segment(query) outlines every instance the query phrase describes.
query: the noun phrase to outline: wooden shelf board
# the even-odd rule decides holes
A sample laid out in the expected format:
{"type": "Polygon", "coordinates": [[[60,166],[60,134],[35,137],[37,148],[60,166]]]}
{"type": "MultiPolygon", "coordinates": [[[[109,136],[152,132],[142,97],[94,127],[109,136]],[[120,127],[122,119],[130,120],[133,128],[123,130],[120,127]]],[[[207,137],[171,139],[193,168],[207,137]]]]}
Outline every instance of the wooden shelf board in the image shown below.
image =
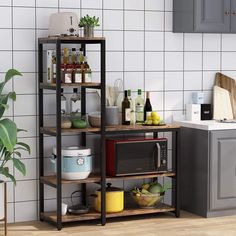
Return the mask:
{"type": "MultiPolygon", "coordinates": [[[[62,88],[70,88],[83,87],[96,88],[100,88],[101,84],[99,83],[79,83],[63,84],[62,82],[61,87],[62,88]]],[[[42,83],[40,83],[40,88],[43,89],[56,90],[56,84],[42,83]]]]}
{"type": "MultiPolygon", "coordinates": [[[[62,184],[72,184],[89,183],[93,183],[100,182],[101,177],[99,176],[89,176],[88,178],[81,180],[66,180],[62,179],[62,184]]],[[[54,186],[55,186],[56,188],[57,184],[56,176],[43,176],[45,177],[40,177],[41,182],[42,182],[49,185],[54,186]]]]}
{"type": "MultiPolygon", "coordinates": [[[[156,208],[130,208],[124,209],[124,211],[116,213],[112,213],[106,214],[106,218],[122,217],[126,216],[139,215],[149,214],[165,212],[170,212],[175,210],[175,208],[166,204],[162,203],[156,208]]],[[[91,220],[96,219],[100,219],[101,215],[101,213],[95,212],[90,212],[90,213],[78,215],[73,215],[67,214],[66,216],[62,216],[62,221],[63,223],[81,221],[91,220]]],[[[58,221],[57,220],[56,212],[47,212],[45,213],[41,213],[42,218],[54,222],[58,221]]]]}
{"type": "Polygon", "coordinates": [[[56,41],[60,41],[64,42],[68,41],[69,42],[73,41],[77,42],[81,41],[82,42],[87,41],[89,44],[89,42],[98,41],[103,41],[106,39],[103,37],[86,37],[70,36],[51,36],[49,37],[39,38],[39,42],[42,43],[52,43],[56,41]]]}
{"type": "MultiPolygon", "coordinates": [[[[158,177],[174,177],[176,173],[172,172],[164,172],[166,173],[147,174],[142,175],[126,176],[111,177],[109,176],[106,177],[106,181],[119,180],[141,179],[146,179],[158,177]]],[[[100,182],[101,178],[100,176],[94,176],[92,175],[87,178],[88,179],[78,180],[63,180],[62,178],[62,184],[72,184],[89,183],[93,183],[100,182]]],[[[56,187],[57,185],[56,176],[43,176],[45,177],[40,177],[41,182],[49,185],[53,187],[56,187]]]]}
{"type": "MultiPolygon", "coordinates": [[[[107,126],[106,128],[106,132],[108,133],[119,132],[123,132],[130,131],[130,132],[134,131],[141,132],[149,132],[157,131],[155,132],[162,131],[166,131],[175,129],[179,129],[181,127],[177,124],[168,124],[164,126],[153,126],[133,125],[127,125],[107,126]]],[[[74,128],[66,129],[62,129],[62,133],[67,134],[78,134],[84,132],[96,133],[100,132],[100,128],[88,127],[89,128],[79,129],[72,129],[74,128]]],[[[47,134],[51,135],[56,135],[56,128],[54,127],[43,127],[42,129],[41,127],[41,132],[47,134]]]]}
{"type": "MultiPolygon", "coordinates": [[[[85,132],[96,133],[100,131],[100,128],[96,128],[91,127],[87,128],[79,129],[74,128],[66,129],[62,129],[62,133],[65,134],[79,134],[83,132],[85,132]]],[[[47,134],[50,135],[56,135],[56,128],[54,127],[45,127],[40,129],[41,133],[47,134]]]]}

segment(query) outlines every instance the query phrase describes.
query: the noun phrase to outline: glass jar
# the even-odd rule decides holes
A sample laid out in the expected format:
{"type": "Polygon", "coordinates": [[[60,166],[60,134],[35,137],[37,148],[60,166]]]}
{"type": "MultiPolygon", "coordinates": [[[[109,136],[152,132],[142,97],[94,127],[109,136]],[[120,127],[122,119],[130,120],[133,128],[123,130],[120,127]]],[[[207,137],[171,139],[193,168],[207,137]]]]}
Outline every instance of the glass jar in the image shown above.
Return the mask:
{"type": "Polygon", "coordinates": [[[82,83],[82,74],[83,76],[80,64],[79,64],[75,66],[74,77],[74,83],[82,83]]]}
{"type": "Polygon", "coordinates": [[[72,83],[73,73],[73,66],[71,65],[69,65],[66,67],[64,79],[64,83],[72,83]]]}

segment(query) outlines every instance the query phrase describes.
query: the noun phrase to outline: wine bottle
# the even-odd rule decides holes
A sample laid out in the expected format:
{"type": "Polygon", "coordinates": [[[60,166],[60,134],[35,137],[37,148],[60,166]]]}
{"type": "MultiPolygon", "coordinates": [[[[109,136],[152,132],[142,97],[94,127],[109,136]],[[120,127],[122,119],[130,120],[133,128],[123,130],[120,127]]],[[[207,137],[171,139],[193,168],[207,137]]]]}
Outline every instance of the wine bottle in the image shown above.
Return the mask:
{"type": "Polygon", "coordinates": [[[123,101],[122,104],[122,124],[125,125],[130,125],[130,121],[131,119],[130,115],[131,111],[130,107],[130,103],[128,99],[128,94],[126,89],[124,92],[125,96],[123,101]]]}
{"type": "Polygon", "coordinates": [[[136,119],[136,123],[141,124],[139,123],[143,123],[144,119],[144,100],[141,95],[142,95],[142,90],[140,89],[138,89],[138,95],[136,99],[135,100],[135,105],[136,119]]]}
{"type": "Polygon", "coordinates": [[[151,115],[152,110],[152,106],[150,100],[150,93],[148,92],[146,92],[146,100],[144,108],[144,122],[146,120],[149,115],[151,115]]]}
{"type": "Polygon", "coordinates": [[[130,123],[131,125],[135,124],[135,104],[131,96],[131,90],[128,90],[128,99],[130,103],[131,114],[130,115],[130,123]]]}
{"type": "Polygon", "coordinates": [[[80,95],[78,93],[78,89],[76,88],[73,89],[73,94],[70,100],[70,110],[71,116],[79,116],[81,112],[81,102],[80,95]]]}
{"type": "Polygon", "coordinates": [[[66,100],[66,98],[63,93],[64,92],[62,88],[61,91],[61,114],[64,115],[67,113],[66,100]]]}

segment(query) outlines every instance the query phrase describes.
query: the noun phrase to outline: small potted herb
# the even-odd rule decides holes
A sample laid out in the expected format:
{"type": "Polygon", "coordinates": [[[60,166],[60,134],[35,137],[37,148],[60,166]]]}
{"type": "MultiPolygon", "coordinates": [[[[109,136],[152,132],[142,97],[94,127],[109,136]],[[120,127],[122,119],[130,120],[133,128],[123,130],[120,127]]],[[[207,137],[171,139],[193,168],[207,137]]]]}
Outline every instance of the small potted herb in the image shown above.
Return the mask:
{"type": "Polygon", "coordinates": [[[99,17],[95,17],[95,16],[92,17],[87,14],[87,15],[81,18],[79,23],[79,27],[83,27],[84,29],[84,37],[94,37],[94,27],[100,26],[99,21],[99,17]]]}

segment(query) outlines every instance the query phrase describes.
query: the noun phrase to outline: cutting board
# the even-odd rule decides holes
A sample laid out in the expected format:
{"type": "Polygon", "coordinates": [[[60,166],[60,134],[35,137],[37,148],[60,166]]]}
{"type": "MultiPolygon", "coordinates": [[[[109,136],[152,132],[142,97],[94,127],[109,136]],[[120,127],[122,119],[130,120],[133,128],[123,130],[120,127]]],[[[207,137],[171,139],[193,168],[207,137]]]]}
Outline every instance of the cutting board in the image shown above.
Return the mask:
{"type": "Polygon", "coordinates": [[[225,75],[220,73],[216,73],[215,80],[215,85],[219,86],[220,87],[227,90],[229,93],[231,105],[232,106],[233,118],[236,119],[236,83],[234,79],[225,75]]]}
{"type": "Polygon", "coordinates": [[[219,120],[224,119],[233,119],[233,113],[230,99],[230,95],[229,91],[218,86],[214,86],[213,91],[213,102],[214,106],[213,113],[213,119],[219,120]]]}

